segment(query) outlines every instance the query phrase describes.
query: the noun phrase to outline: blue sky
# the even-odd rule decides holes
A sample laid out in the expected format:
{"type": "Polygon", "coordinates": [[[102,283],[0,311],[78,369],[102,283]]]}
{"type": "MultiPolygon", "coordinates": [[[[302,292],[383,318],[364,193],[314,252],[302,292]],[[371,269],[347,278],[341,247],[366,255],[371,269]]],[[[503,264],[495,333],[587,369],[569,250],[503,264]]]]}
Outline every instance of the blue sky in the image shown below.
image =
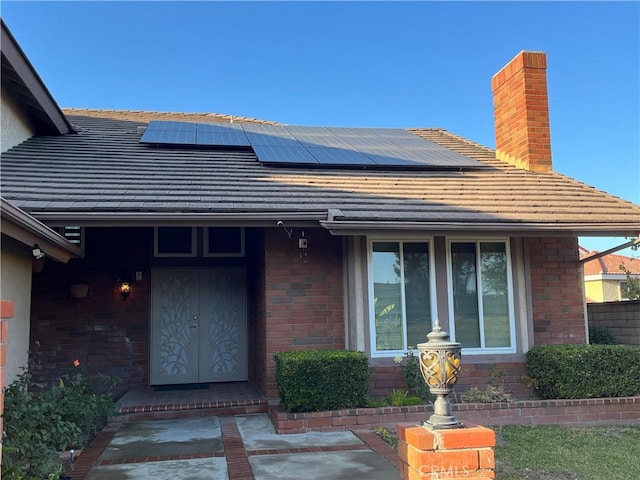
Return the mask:
{"type": "MultiPolygon", "coordinates": [[[[490,78],[521,50],[546,51],[554,170],[636,203],[640,203],[640,2],[168,2],[1,2],[0,7],[5,21],[60,105],[64,107],[223,113],[301,125],[399,127],[441,127],[485,145],[495,147],[490,78]]],[[[625,239],[581,239],[586,248],[602,250],[625,239]]]]}

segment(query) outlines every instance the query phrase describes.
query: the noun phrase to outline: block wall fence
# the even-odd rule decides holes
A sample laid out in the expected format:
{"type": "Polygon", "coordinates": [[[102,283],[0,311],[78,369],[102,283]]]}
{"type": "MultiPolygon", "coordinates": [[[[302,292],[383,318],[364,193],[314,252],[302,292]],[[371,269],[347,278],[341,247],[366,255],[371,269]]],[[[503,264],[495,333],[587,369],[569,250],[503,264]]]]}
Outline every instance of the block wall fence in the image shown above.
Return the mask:
{"type": "Polygon", "coordinates": [[[593,303],[587,304],[589,326],[601,326],[609,329],[616,339],[618,343],[630,345],[640,345],[640,300],[634,301],[611,302],[601,303],[593,303]]]}

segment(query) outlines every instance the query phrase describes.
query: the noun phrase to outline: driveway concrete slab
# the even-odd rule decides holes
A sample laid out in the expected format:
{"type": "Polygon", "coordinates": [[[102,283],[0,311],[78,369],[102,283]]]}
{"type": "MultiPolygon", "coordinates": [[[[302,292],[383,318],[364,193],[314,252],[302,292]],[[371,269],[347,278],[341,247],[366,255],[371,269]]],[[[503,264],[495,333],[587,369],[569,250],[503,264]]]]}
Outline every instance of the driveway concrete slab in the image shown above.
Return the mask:
{"type": "Polygon", "coordinates": [[[235,416],[236,422],[246,450],[250,451],[261,450],[277,450],[310,447],[327,447],[353,445],[363,445],[362,441],[351,432],[312,432],[300,434],[294,434],[280,435],[276,434],[274,427],[268,416],[263,414],[235,416]]]}
{"type": "Polygon", "coordinates": [[[154,457],[162,457],[189,454],[209,454],[223,451],[220,425],[218,417],[204,417],[164,420],[155,420],[123,424],[108,446],[99,458],[99,461],[112,460],[127,458],[154,457]]]}
{"type": "Polygon", "coordinates": [[[302,478],[317,480],[387,480],[399,478],[399,473],[396,468],[371,451],[350,451],[343,452],[302,453],[250,456],[249,460],[255,480],[298,480],[302,478]]]}
{"type": "Polygon", "coordinates": [[[216,458],[197,459],[140,463],[134,463],[114,465],[102,465],[94,466],[86,476],[84,480],[140,480],[144,479],[199,480],[228,480],[226,459],[220,457],[216,458]]]}

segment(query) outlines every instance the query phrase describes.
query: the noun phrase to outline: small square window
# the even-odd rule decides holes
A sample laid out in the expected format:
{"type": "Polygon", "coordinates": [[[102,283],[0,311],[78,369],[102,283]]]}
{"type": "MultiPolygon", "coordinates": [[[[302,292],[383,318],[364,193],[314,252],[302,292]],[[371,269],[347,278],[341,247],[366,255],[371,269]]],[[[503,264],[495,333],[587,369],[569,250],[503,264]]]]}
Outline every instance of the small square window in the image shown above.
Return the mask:
{"type": "Polygon", "coordinates": [[[204,255],[210,257],[239,257],[244,256],[244,228],[236,227],[207,227],[204,231],[204,255]]]}
{"type": "Polygon", "coordinates": [[[191,227],[155,227],[154,244],[154,255],[157,257],[192,257],[196,255],[196,229],[191,227]]]}

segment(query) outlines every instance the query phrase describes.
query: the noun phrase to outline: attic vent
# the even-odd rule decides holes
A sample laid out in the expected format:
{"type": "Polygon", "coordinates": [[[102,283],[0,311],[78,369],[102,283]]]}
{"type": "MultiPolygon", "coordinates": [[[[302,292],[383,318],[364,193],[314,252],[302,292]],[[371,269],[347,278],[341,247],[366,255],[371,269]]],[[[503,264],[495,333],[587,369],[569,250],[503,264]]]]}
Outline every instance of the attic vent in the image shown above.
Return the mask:
{"type": "Polygon", "coordinates": [[[84,229],[79,226],[66,226],[62,227],[57,228],[58,233],[67,239],[71,243],[83,249],[84,241],[84,229]]]}

